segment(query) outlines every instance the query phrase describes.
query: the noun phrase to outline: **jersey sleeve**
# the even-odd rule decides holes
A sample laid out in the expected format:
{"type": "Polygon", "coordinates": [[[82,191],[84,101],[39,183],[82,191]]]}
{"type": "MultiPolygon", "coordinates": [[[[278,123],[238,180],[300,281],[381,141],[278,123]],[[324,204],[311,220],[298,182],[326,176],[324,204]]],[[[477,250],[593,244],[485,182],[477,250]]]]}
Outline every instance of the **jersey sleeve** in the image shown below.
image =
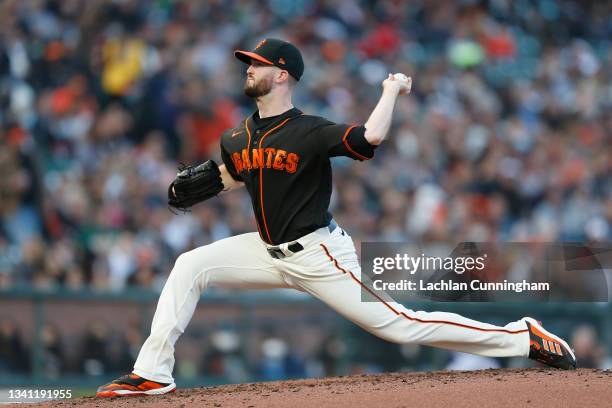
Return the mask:
{"type": "Polygon", "coordinates": [[[220,145],[221,157],[223,162],[232,178],[237,181],[243,181],[241,177],[237,171],[234,163],[229,153],[224,145],[222,136],[220,145]]]}
{"type": "Polygon", "coordinates": [[[317,122],[313,130],[315,133],[321,147],[326,152],[329,157],[344,156],[360,161],[372,159],[377,145],[371,145],[365,138],[365,126],[356,126],[344,124],[336,124],[321,118],[317,122]]]}

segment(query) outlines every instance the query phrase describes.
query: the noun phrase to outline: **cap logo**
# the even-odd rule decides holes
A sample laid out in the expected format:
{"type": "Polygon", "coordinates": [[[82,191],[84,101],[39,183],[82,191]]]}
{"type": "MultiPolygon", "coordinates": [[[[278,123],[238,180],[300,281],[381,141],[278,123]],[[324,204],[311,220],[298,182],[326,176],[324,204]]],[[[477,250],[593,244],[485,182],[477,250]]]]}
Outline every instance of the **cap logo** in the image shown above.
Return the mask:
{"type": "Polygon", "coordinates": [[[259,49],[262,46],[267,42],[267,39],[263,39],[265,40],[260,41],[255,48],[255,50],[259,49]]]}
{"type": "Polygon", "coordinates": [[[285,64],[285,60],[283,58],[279,58],[278,62],[280,63],[278,64],[283,64],[283,65],[285,64]]]}

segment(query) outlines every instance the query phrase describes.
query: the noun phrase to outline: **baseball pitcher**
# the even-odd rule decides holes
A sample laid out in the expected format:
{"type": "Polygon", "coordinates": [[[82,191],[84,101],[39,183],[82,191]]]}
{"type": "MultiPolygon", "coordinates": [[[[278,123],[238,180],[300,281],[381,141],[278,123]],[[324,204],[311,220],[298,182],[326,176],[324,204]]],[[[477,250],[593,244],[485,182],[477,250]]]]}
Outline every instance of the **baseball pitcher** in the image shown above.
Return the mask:
{"type": "Polygon", "coordinates": [[[398,96],[411,93],[411,79],[401,74],[389,75],[382,83],[382,94],[366,123],[360,126],[337,124],[323,118],[303,113],[292,105],[292,94],[305,69],[300,51],[292,44],[276,39],[264,39],[251,51],[235,51],[235,56],[248,66],[243,92],[255,101],[258,109],[236,127],[225,132],[221,139],[222,166],[210,160],[203,164],[183,168],[168,188],[169,205],[182,210],[226,191],[245,187],[251,198],[258,231],[227,238],[182,254],[177,259],[160,296],[149,336],[143,344],[132,372],[100,387],[96,395],[102,397],[139,394],[152,395],[168,393],[176,389],[172,374],[174,363],[174,345],[189,323],[201,295],[206,288],[214,285],[235,288],[292,288],[310,293],[364,329],[390,342],[419,344],[492,357],[528,357],[551,366],[566,369],[575,368],[576,362],[573,352],[564,340],[546,331],[539,322],[531,318],[524,318],[501,327],[469,319],[454,313],[413,311],[395,302],[361,302],[361,270],[350,234],[335,222],[328,210],[332,188],[331,157],[344,156],[361,161],[373,159],[377,145],[384,141],[390,127],[394,105],[398,96]]]}

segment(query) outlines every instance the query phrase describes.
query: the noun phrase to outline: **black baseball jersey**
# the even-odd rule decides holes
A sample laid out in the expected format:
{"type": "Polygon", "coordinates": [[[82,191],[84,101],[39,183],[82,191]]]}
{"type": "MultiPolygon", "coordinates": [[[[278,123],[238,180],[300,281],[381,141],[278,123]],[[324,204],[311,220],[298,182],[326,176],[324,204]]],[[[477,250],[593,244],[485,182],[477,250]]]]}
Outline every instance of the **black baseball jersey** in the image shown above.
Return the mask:
{"type": "Polygon", "coordinates": [[[234,180],[243,181],[250,195],[259,233],[264,242],[275,245],[294,240],[330,223],[331,217],[328,210],[332,189],[332,179],[330,157],[345,156],[358,160],[366,160],[373,157],[375,146],[369,144],[364,136],[365,130],[364,126],[352,126],[334,123],[320,117],[303,114],[300,110],[294,108],[278,116],[261,119],[257,111],[235,128],[224,132],[221,139],[221,152],[223,161],[234,180]]]}

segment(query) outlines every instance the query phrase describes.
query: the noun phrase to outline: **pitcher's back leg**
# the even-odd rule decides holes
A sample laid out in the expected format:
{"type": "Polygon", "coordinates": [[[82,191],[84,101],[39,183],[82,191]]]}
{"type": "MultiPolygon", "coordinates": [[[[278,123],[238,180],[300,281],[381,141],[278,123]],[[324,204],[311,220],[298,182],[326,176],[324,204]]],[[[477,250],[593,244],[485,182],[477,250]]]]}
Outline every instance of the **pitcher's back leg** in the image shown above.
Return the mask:
{"type": "MultiPolygon", "coordinates": [[[[519,320],[502,327],[473,320],[454,313],[413,311],[396,302],[386,300],[381,297],[377,299],[372,297],[373,293],[361,282],[361,271],[351,238],[346,234],[335,233],[327,240],[319,244],[318,255],[311,255],[308,263],[320,269],[320,279],[305,262],[303,271],[308,271],[308,276],[295,279],[295,284],[324,302],[344,316],[371,333],[392,342],[405,344],[410,343],[433,346],[491,357],[527,356],[529,352],[529,334],[525,321],[519,320]],[[376,301],[362,301],[362,291],[371,298],[376,301]]],[[[299,276],[301,266],[292,264],[293,273],[299,276]]],[[[294,260],[298,262],[299,257],[294,260]]]]}

